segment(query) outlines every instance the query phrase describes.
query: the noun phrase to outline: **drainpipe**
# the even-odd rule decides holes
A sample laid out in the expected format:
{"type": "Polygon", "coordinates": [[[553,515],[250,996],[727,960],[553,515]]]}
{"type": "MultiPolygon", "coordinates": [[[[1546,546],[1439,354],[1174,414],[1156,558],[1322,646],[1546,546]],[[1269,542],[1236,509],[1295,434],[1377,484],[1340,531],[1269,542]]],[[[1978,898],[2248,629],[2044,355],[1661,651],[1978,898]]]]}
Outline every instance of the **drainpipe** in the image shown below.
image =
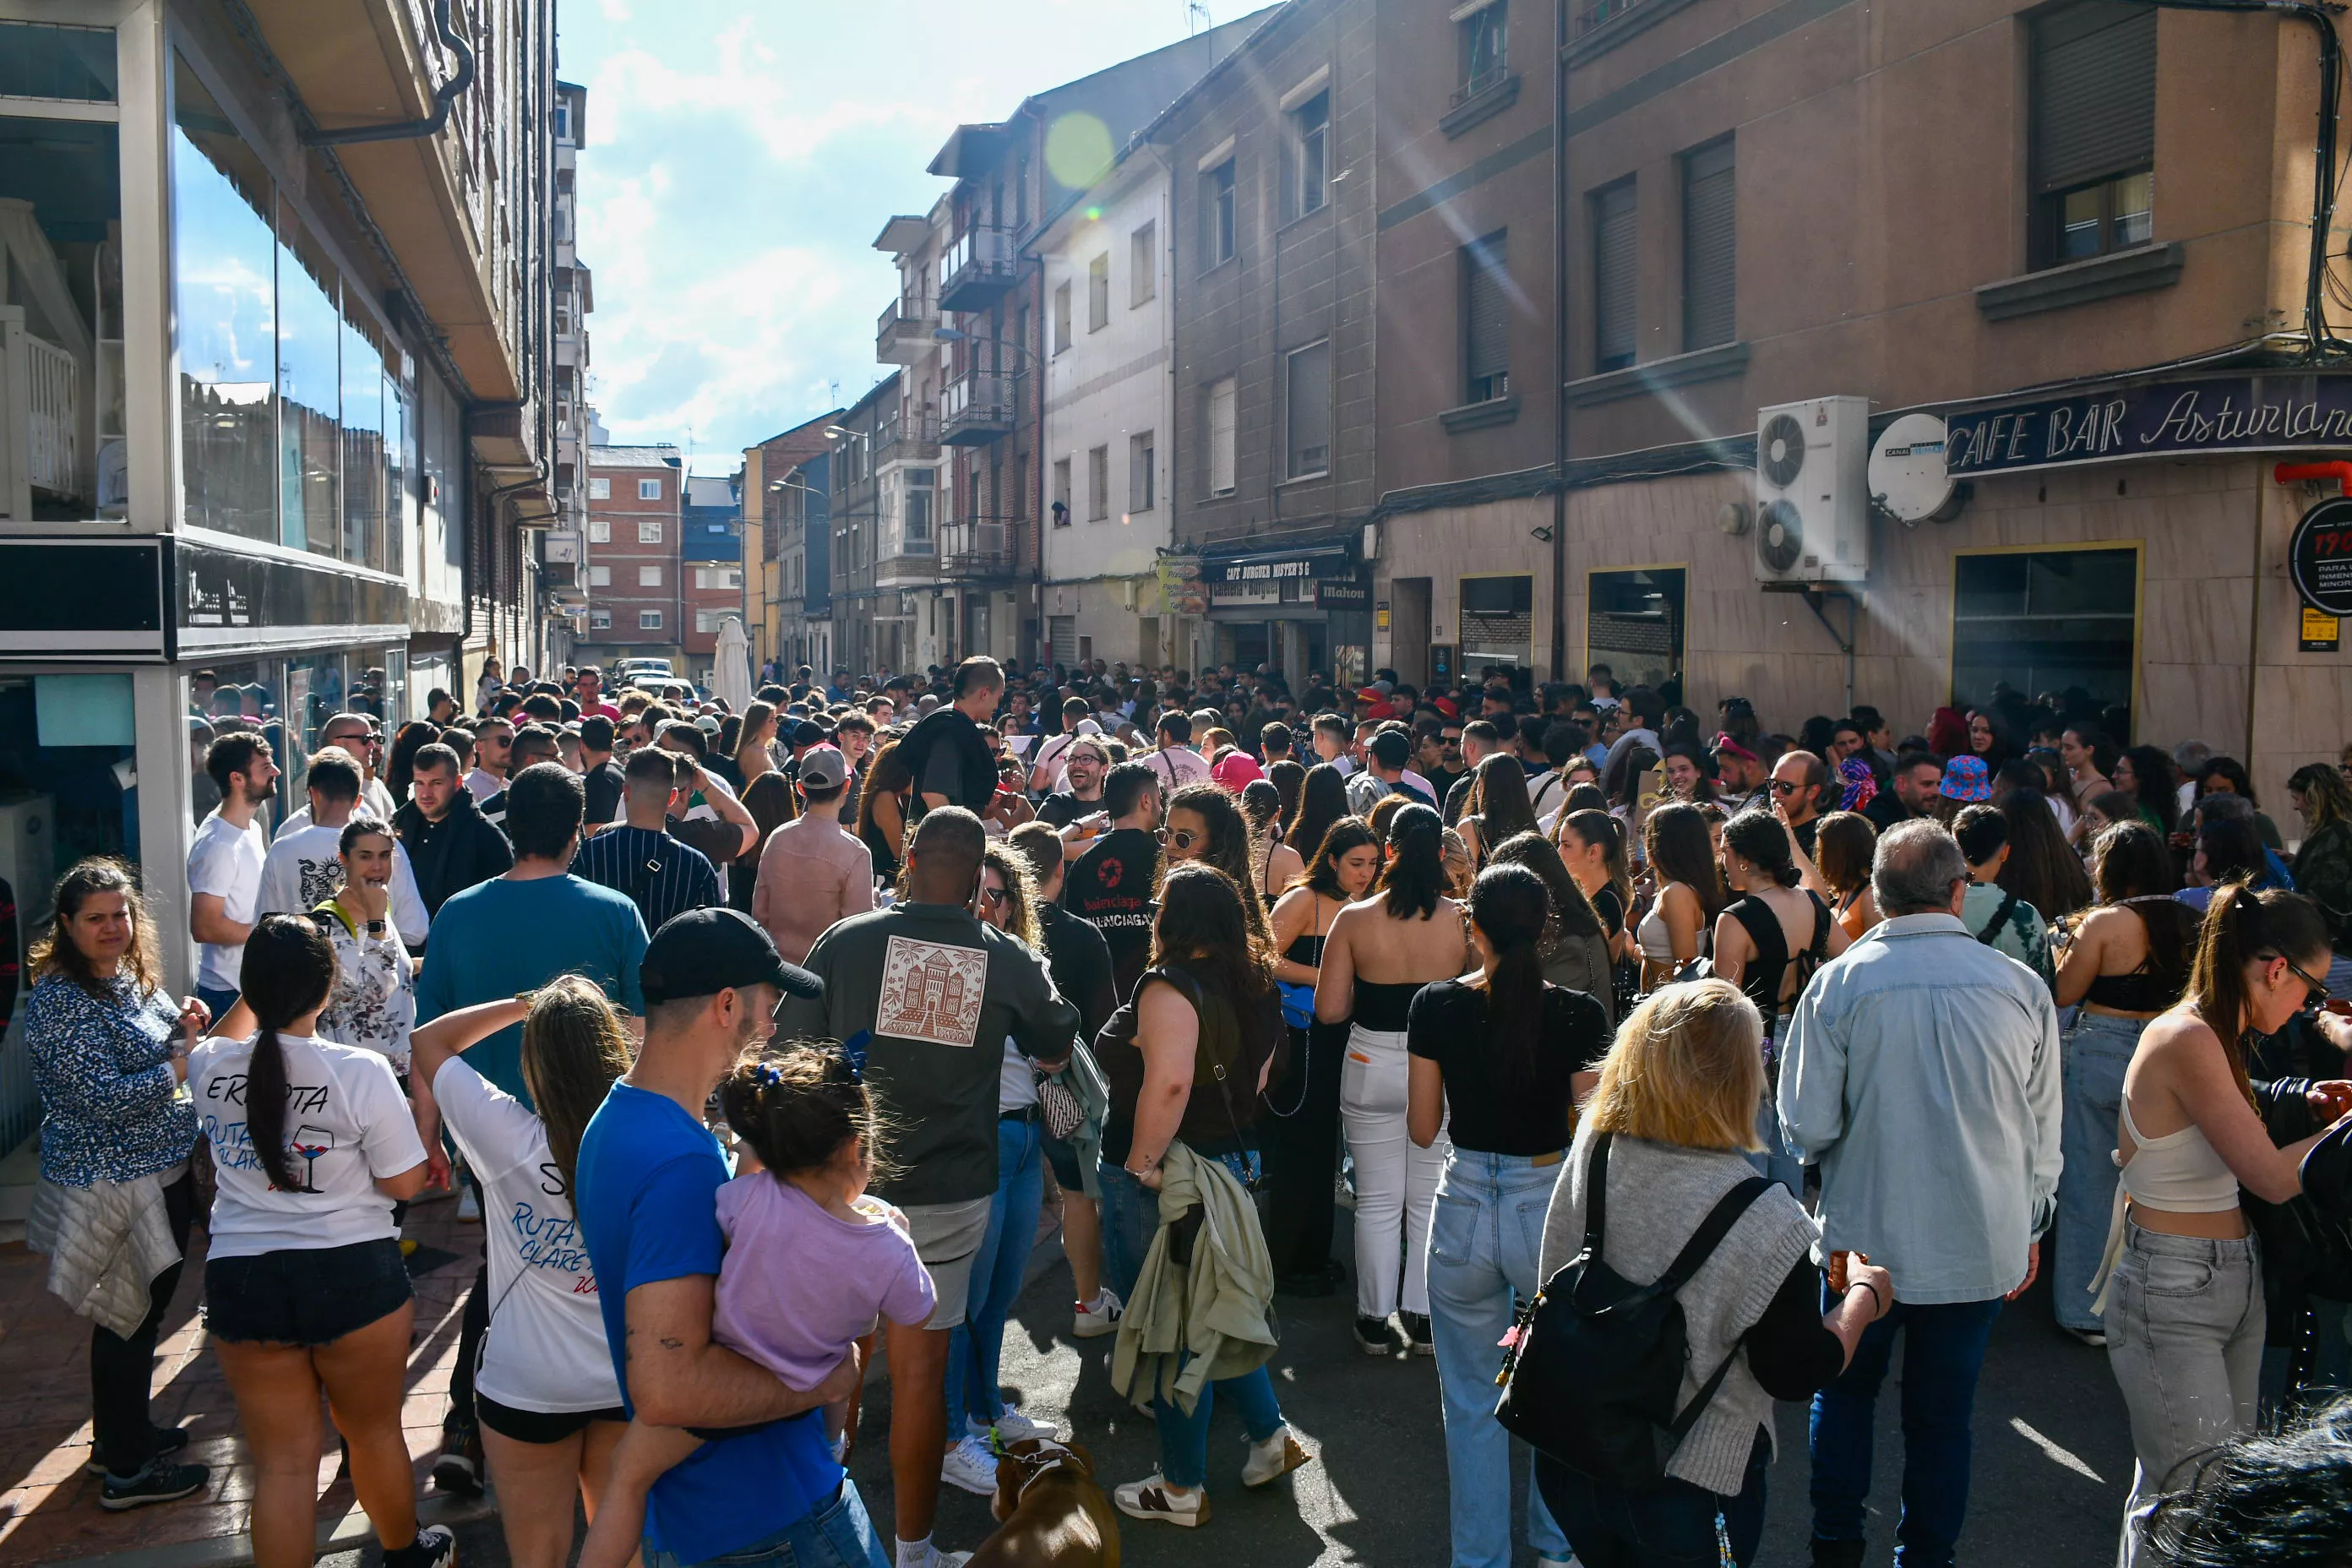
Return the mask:
{"type": "Polygon", "coordinates": [[[432,113],[425,119],[331,131],[313,130],[302,138],[309,146],[332,146],[415,139],[437,134],[445,126],[455,100],[473,83],[476,68],[475,52],[453,26],[449,0],[435,0],[434,17],[438,41],[457,57],[458,69],[436,91],[432,113]]]}
{"type": "MultiPolygon", "coordinates": [[[[1567,678],[1568,576],[1567,522],[1568,503],[1569,414],[1564,387],[1570,342],[1569,285],[1569,180],[1566,153],[1568,0],[1555,0],[1555,42],[1551,63],[1554,79],[1552,142],[1553,160],[1554,363],[1550,390],[1555,406],[1553,437],[1555,475],[1549,543],[1553,585],[1551,680],[1563,682],[1567,678]]],[[[1460,667],[1460,626],[1456,624],[1456,666],[1460,667]]]]}

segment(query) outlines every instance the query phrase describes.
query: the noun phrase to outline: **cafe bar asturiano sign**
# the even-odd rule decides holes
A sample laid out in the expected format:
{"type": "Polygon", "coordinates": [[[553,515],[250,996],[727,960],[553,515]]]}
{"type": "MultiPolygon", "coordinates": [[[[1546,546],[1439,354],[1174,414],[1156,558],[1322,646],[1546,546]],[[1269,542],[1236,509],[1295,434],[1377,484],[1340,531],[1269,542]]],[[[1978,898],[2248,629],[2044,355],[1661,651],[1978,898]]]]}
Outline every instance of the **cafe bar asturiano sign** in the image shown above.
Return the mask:
{"type": "Polygon", "coordinates": [[[2352,448],[2352,376],[2297,372],[2148,382],[2026,402],[1973,407],[1947,414],[1947,469],[1953,478],[1966,478],[2067,465],[2164,456],[2352,448]]]}

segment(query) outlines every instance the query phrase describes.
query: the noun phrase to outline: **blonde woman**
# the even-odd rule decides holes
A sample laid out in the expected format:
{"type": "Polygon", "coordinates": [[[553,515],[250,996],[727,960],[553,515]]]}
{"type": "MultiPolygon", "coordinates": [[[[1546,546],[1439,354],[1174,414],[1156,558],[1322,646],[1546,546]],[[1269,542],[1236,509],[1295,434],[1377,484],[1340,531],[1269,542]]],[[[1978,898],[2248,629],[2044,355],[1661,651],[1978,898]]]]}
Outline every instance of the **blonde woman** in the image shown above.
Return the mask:
{"type": "Polygon", "coordinates": [[[1834,1380],[1850,1362],[1864,1330],[1892,1304],[1893,1282],[1885,1270],[1855,1258],[1825,1315],[1822,1269],[1811,1260],[1821,1229],[1789,1190],[1773,1182],[1754,1190],[1747,1153],[1757,1149],[1754,1109],[1763,1093],[1762,1016],[1734,984],[1711,979],[1664,988],[1632,1012],[1601,1065],[1597,1086],[1583,1109],[1545,1225],[1537,1278],[1548,1280],[1588,1247],[1626,1280],[1656,1280],[1718,1204],[1740,1210],[1729,1230],[1678,1291],[1690,1352],[1676,1405],[1690,1406],[1719,1366],[1724,1374],[1664,1466],[1665,1480],[1639,1491],[1591,1479],[1538,1455],[1535,1477],[1550,1512],[1587,1562],[1718,1564],[1718,1518],[1735,1563],[1751,1563],[1761,1535],[1775,1399],[1802,1399],[1834,1380]],[[1597,1236],[1587,1231],[1588,1205],[1596,1186],[1605,1189],[1605,1223],[1597,1236]]]}

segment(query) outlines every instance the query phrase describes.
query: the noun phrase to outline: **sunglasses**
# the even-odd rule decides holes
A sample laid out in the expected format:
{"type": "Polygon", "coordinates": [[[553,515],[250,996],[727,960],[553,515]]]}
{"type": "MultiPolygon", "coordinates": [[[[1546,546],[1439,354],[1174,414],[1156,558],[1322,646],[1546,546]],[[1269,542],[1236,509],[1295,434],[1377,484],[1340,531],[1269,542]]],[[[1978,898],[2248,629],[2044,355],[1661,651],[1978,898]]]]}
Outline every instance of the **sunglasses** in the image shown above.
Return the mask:
{"type": "Polygon", "coordinates": [[[1785,781],[1775,780],[1769,784],[1769,792],[1776,795],[1792,795],[1804,786],[1785,781]]]}
{"type": "Polygon", "coordinates": [[[2311,975],[2292,959],[2281,955],[2289,972],[2307,987],[2312,1001],[2324,1004],[2333,999],[2333,994],[2325,982],[2311,975]]]}
{"type": "Polygon", "coordinates": [[[1160,837],[1163,842],[1171,843],[1179,849],[1189,849],[1196,843],[1201,842],[1205,836],[1190,829],[1172,830],[1162,827],[1160,831],[1160,837]]]}
{"type": "Polygon", "coordinates": [[[1002,907],[1009,896],[1009,889],[983,887],[979,889],[979,896],[992,907],[1002,907]]]}

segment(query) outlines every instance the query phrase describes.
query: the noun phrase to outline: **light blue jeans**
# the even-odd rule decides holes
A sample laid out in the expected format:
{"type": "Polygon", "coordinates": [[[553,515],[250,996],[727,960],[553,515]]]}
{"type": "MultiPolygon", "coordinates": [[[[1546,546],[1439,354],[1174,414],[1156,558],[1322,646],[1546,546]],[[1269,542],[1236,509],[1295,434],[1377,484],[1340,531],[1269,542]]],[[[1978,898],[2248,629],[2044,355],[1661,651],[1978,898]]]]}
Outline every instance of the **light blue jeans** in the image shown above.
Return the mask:
{"type": "MultiPolygon", "coordinates": [[[[1160,1447],[1160,1472],[1167,1482],[1191,1489],[1206,1484],[1208,1438],[1214,1405],[1219,1398],[1234,1399],[1251,1442],[1264,1442],[1286,1425],[1267,1368],[1262,1366],[1239,1377],[1212,1382],[1202,1388],[1190,1415],[1172,1401],[1154,1400],[1154,1414],[1160,1447]]],[[[1159,1194],[1141,1185],[1121,1167],[1107,1160],[1099,1165],[1100,1204],[1105,1269],[1110,1287],[1124,1299],[1131,1296],[1142,1264],[1160,1228],[1159,1194]]],[[[1231,1169],[1240,1165],[1242,1155],[1220,1156],[1231,1169]]]]}
{"type": "MultiPolygon", "coordinates": [[[[1547,1211],[1564,1162],[1556,1154],[1538,1166],[1528,1158],[1470,1151],[1455,1146],[1438,1183],[1428,1247],[1428,1289],[1441,1387],[1449,1481],[1453,1568],[1510,1568],[1512,1439],[1495,1419],[1495,1373],[1503,1353],[1497,1346],[1515,1316],[1515,1298],[1532,1299],[1538,1288],[1538,1266],[1547,1211]]],[[[1536,1486],[1531,1465],[1528,1493],[1528,1542],[1539,1557],[1563,1561],[1570,1547],[1536,1486]]]]}
{"type": "Polygon", "coordinates": [[[945,1393],[950,1441],[965,1436],[967,1415],[991,1425],[1002,1411],[1000,1375],[1002,1348],[1011,1310],[1019,1297],[1043,1204],[1042,1129],[1036,1120],[999,1120],[999,1179],[985,1236],[973,1260],[964,1323],[951,1331],[945,1393]]]}
{"type": "Polygon", "coordinates": [[[2146,1022],[2084,1012],[2079,1015],[2062,1039],[2063,1122],[2062,1136],[2063,1166],[2056,1195],[2058,1230],[2052,1278],[2054,1317],[2061,1327],[2085,1331],[2103,1329],[2102,1316],[2093,1311],[2091,1285],[2105,1248],[2119,1173],[2112,1157],[2117,1144],[2120,1102],[2125,1075],[2146,1022]]]}
{"type": "MultiPolygon", "coordinates": [[[[883,1548],[855,1485],[845,1478],[837,1493],[799,1521],[772,1535],[731,1552],[702,1560],[715,1568],[892,1568],[892,1556],[883,1548]]],[[[643,1549],[644,1568],[691,1568],[674,1555],[647,1545],[643,1549]]]]}

